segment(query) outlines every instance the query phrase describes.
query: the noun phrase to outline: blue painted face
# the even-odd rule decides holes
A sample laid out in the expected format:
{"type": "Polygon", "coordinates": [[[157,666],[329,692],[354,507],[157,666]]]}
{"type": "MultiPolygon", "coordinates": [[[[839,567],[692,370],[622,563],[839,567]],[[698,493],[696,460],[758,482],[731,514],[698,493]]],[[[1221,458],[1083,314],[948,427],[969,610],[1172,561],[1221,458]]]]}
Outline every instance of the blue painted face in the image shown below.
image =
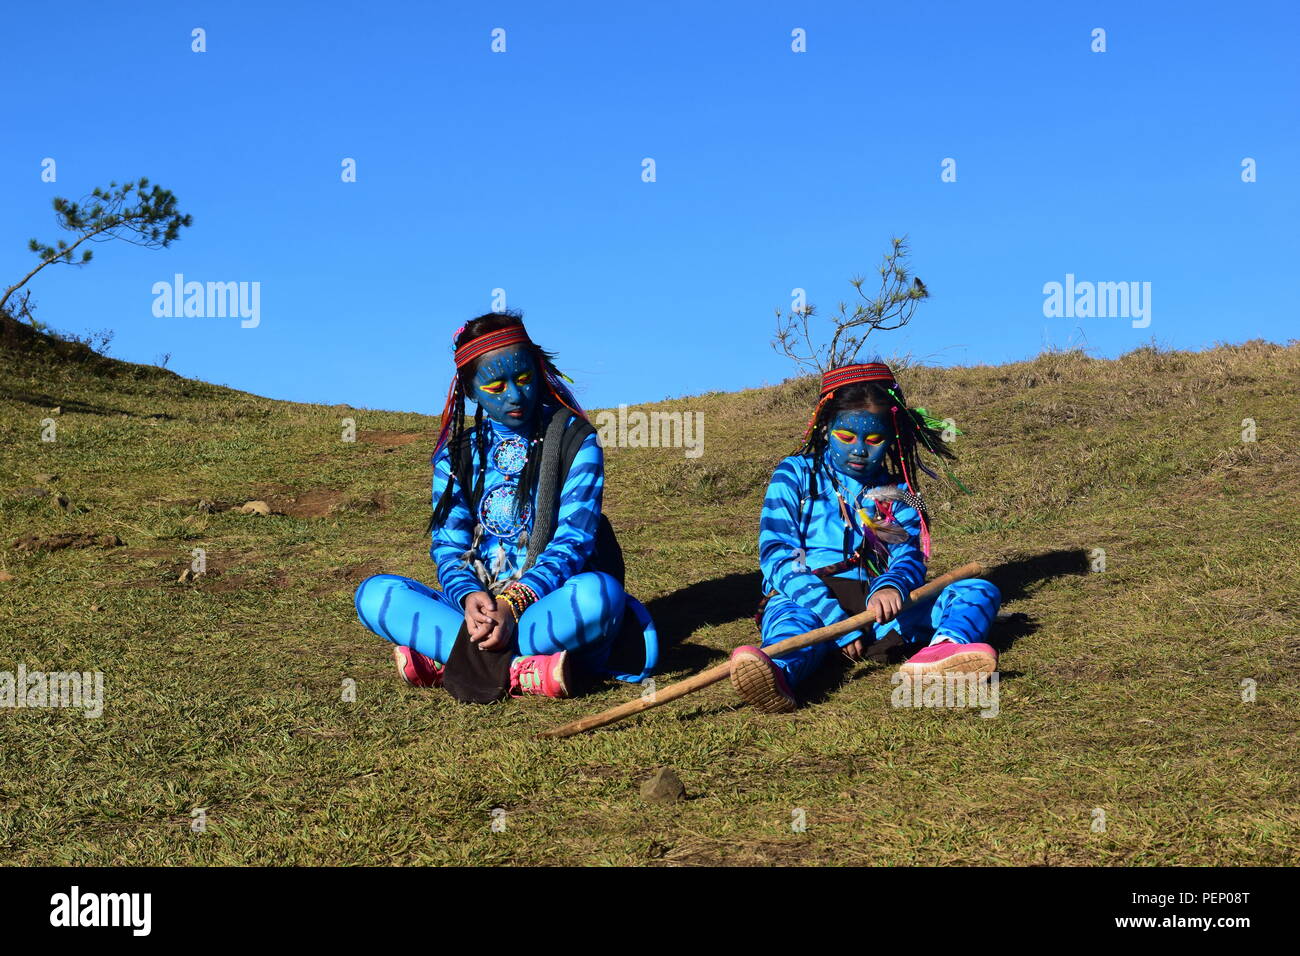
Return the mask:
{"type": "Polygon", "coordinates": [[[864,409],[848,409],[838,413],[830,424],[828,439],[829,456],[835,469],[842,474],[861,482],[880,480],[883,475],[887,452],[894,440],[893,428],[887,413],[879,413],[864,409]]]}
{"type": "Polygon", "coordinates": [[[539,397],[538,372],[534,358],[527,346],[521,343],[489,352],[481,359],[473,381],[473,397],[491,420],[513,431],[524,431],[532,424],[539,397]]]}

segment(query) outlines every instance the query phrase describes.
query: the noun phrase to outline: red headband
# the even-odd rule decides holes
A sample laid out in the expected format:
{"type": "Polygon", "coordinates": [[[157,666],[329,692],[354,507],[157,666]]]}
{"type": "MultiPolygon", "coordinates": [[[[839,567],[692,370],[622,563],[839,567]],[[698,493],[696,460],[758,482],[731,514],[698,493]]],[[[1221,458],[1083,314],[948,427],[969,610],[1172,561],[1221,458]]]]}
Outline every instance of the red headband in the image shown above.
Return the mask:
{"type": "Polygon", "coordinates": [[[884,362],[871,362],[844,366],[826,371],[823,375],[818,403],[804,433],[803,440],[805,445],[812,433],[819,415],[836,390],[847,385],[875,381],[897,384],[892,371],[884,362]]]}
{"type": "MultiPolygon", "coordinates": [[[[455,365],[458,371],[489,352],[520,343],[533,344],[524,327],[520,324],[484,334],[457,348],[454,355],[455,365]]],[[[572,394],[564,384],[558,372],[545,361],[540,370],[543,382],[555,401],[585,420],[586,416],[572,394]]],[[[461,390],[459,374],[453,374],[441,416],[441,430],[435,447],[434,458],[446,444],[452,429],[453,419],[461,390]]],[[[456,333],[456,338],[465,330],[463,325],[456,333]]]]}
{"type": "Polygon", "coordinates": [[[532,343],[523,325],[518,325],[490,332],[476,338],[455,350],[455,364],[458,370],[488,352],[519,343],[532,343]]]}
{"type": "Polygon", "coordinates": [[[870,363],[850,365],[827,371],[823,374],[820,395],[824,396],[845,385],[874,381],[894,383],[896,380],[892,371],[888,365],[882,362],[872,362],[870,363]]]}

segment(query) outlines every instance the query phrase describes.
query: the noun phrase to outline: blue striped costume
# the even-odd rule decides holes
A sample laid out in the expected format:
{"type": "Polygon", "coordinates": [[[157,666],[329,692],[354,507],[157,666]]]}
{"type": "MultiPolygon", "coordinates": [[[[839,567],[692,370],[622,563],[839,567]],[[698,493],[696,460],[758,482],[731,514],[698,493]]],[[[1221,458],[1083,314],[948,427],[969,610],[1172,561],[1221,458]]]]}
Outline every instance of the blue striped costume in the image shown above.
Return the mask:
{"type": "MultiPolygon", "coordinates": [[[[759,554],[764,594],[776,593],[767,604],[762,621],[763,646],[845,619],[849,616],[813,569],[836,564],[845,559],[845,528],[836,494],[826,474],[831,466],[828,453],[817,482],[817,498],[809,500],[810,458],[800,455],[785,457],[775,470],[765,496],[760,522],[759,554]]],[[[935,599],[904,609],[895,620],[874,626],[873,641],[899,630],[906,641],[924,644],[943,637],[961,644],[981,641],[988,632],[1001,602],[997,587],[984,580],[965,580],[949,585],[935,599]]],[[[910,533],[906,541],[891,545],[887,568],[872,580],[863,568],[853,567],[836,575],[851,580],[870,581],[869,595],[884,587],[894,587],[905,597],[924,582],[927,562],[920,546],[920,517],[915,509],[898,500],[892,504],[894,518],[910,533]]],[[[774,659],[792,685],[812,674],[831,650],[829,641],[774,659]]],[[[836,472],[836,479],[850,506],[852,548],[863,539],[855,509],[857,496],[878,482],[865,483],[836,472]]],[[[863,506],[874,521],[880,516],[875,502],[867,498],[863,506]]],[[[866,634],[854,631],[838,640],[841,647],[866,634]]]]}
{"type": "MultiPolygon", "coordinates": [[[[493,582],[513,579],[527,557],[526,536],[510,528],[511,478],[497,469],[495,452],[514,433],[486,418],[484,426],[491,430],[480,515],[472,515],[463,489],[456,481],[453,505],[446,521],[433,531],[430,554],[437,568],[440,591],[406,577],[382,573],[364,580],[356,592],[355,603],[359,619],[370,631],[445,664],[464,618],[463,601],[472,593],[488,589],[464,559],[473,542],[476,523],[485,525],[476,551],[493,582]]],[[[642,606],[627,595],[615,577],[600,572],[583,570],[592,555],[603,494],[603,453],[594,433],[587,436],[572,463],[560,493],[558,515],[553,536],[531,567],[517,578],[540,598],[521,614],[516,634],[516,653],[523,656],[570,650],[577,664],[594,673],[602,673],[612,640],[618,633],[626,610],[637,614],[645,628],[654,628],[642,606]]],[[[432,487],[435,503],[453,472],[449,446],[435,456],[432,487]]],[[[524,517],[523,531],[532,531],[537,492],[524,517]]],[[[541,434],[555,409],[548,406],[542,410],[541,434]]],[[[639,681],[643,675],[615,675],[626,680],[639,681]]]]}

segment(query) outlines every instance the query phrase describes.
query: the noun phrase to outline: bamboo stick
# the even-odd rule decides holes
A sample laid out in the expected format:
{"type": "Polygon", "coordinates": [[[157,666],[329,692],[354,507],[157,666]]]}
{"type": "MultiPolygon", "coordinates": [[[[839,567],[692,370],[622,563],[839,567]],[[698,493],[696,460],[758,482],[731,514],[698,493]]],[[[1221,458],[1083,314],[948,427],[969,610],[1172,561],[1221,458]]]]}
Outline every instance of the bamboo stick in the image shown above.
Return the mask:
{"type": "MultiPolygon", "coordinates": [[[[539,738],[563,738],[607,725],[689,694],[728,678],[732,663],[728,660],[693,676],[655,691],[652,695],[634,700],[538,734],[539,738]]],[[[763,649],[769,657],[776,657],[794,650],[836,638],[874,623],[874,617],[865,611],[840,622],[791,637],[763,649]]],[[[984,577],[988,571],[980,562],[970,562],[937,577],[911,592],[902,607],[929,599],[957,580],[984,577]]]]}

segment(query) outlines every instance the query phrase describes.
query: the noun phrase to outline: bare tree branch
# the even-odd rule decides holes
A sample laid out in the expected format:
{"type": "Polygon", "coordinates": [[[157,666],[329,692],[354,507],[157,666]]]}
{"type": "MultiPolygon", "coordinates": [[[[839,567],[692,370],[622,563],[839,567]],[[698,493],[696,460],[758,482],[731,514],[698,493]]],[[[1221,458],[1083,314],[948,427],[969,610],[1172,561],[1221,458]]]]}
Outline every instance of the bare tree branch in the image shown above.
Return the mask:
{"type": "Polygon", "coordinates": [[[771,346],[793,360],[801,370],[821,372],[852,363],[873,331],[896,331],[910,322],[921,300],[930,296],[920,279],[911,275],[906,264],[910,250],[905,237],[893,239],[877,270],[881,278],[879,293],[870,298],[863,291],[864,277],[856,276],[849,281],[862,301],[855,304],[851,314],[846,302],[838,302],[838,313],[831,316],[833,331],[828,345],[814,345],[809,320],[815,311],[811,303],[795,309],[785,316],[777,309],[777,329],[771,346]]]}

